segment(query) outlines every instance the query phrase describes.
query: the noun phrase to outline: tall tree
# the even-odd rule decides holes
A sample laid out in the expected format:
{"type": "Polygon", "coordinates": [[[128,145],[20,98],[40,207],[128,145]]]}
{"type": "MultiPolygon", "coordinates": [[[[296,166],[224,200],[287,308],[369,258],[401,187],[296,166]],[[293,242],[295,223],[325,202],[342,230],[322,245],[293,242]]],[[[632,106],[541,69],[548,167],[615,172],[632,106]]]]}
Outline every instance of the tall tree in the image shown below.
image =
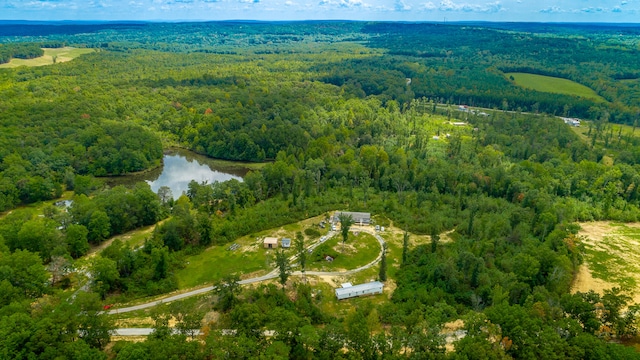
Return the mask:
{"type": "Polygon", "coordinates": [[[440,238],[439,232],[437,228],[436,226],[432,227],[430,236],[431,240],[431,252],[434,253],[436,252],[437,248],[440,238]]]}
{"type": "Polygon", "coordinates": [[[103,299],[105,298],[107,294],[115,288],[120,278],[116,262],[110,259],[99,256],[93,260],[90,271],[92,275],[93,288],[100,294],[103,299]]]}
{"type": "Polygon", "coordinates": [[[386,259],[387,245],[388,244],[384,243],[381,257],[379,275],[379,280],[383,282],[387,280],[387,263],[386,259]]]}
{"type": "Polygon", "coordinates": [[[213,292],[218,296],[217,305],[223,311],[227,311],[231,309],[237,302],[237,296],[241,290],[239,282],[240,280],[239,276],[234,274],[230,274],[222,278],[219,282],[215,284],[213,292]]]}
{"type": "Polygon", "coordinates": [[[88,241],[88,231],[86,227],[82,225],[76,224],[72,224],[67,227],[66,231],[66,235],[65,239],[68,246],[70,255],[74,258],[78,258],[87,253],[90,247],[88,241]]]}
{"type": "Polygon", "coordinates": [[[298,260],[300,265],[302,274],[303,274],[303,278],[306,271],[307,252],[305,248],[304,236],[301,232],[297,232],[296,235],[295,244],[295,248],[298,256],[298,260]]]}
{"type": "Polygon", "coordinates": [[[343,240],[343,245],[345,244],[348,238],[348,235],[350,228],[355,222],[351,215],[343,213],[341,213],[338,218],[339,221],[341,225],[341,233],[343,240]]]}
{"type": "Polygon", "coordinates": [[[279,279],[282,286],[283,291],[284,291],[286,283],[291,273],[291,266],[289,260],[285,254],[284,250],[280,249],[276,254],[276,262],[279,272],[279,279]]]}
{"type": "Polygon", "coordinates": [[[408,257],[409,233],[405,230],[403,237],[402,257],[402,264],[405,265],[407,261],[408,257]]]}
{"type": "Polygon", "coordinates": [[[162,205],[166,205],[168,203],[172,200],[173,200],[173,195],[171,189],[167,186],[161,186],[158,190],[157,194],[160,200],[162,205]]]}
{"type": "Polygon", "coordinates": [[[78,310],[78,332],[83,340],[92,347],[103,349],[110,341],[110,336],[115,327],[112,317],[104,312],[97,294],[89,293],[79,293],[74,303],[78,310]]]}

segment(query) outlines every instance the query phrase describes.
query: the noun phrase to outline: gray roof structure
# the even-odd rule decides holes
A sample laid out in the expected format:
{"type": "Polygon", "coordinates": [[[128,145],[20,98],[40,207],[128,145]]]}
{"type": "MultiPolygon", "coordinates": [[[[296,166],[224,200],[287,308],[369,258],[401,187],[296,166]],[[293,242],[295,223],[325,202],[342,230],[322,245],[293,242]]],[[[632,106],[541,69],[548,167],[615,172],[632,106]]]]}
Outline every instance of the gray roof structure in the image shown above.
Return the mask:
{"type": "Polygon", "coordinates": [[[286,248],[290,248],[291,244],[291,239],[289,238],[282,238],[281,243],[281,247],[286,248]]]}
{"type": "Polygon", "coordinates": [[[344,214],[345,215],[350,215],[355,222],[358,223],[364,223],[369,224],[371,221],[371,215],[370,213],[360,212],[353,212],[339,211],[335,213],[334,218],[334,222],[340,221],[339,220],[340,215],[344,214]]]}

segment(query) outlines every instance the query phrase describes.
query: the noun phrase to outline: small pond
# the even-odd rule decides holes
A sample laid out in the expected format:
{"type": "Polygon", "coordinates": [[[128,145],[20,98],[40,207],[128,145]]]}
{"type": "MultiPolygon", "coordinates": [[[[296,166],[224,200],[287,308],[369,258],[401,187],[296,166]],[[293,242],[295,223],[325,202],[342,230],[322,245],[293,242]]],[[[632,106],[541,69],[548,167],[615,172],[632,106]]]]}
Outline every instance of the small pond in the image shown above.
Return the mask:
{"type": "Polygon", "coordinates": [[[226,181],[232,179],[243,181],[243,177],[249,172],[249,164],[237,162],[219,160],[206,157],[184,149],[170,149],[165,152],[163,159],[163,166],[143,173],[118,177],[107,178],[107,182],[112,186],[121,185],[130,185],[140,181],[145,181],[150,185],[153,191],[157,193],[158,189],[163,186],[169,186],[175,199],[188,190],[188,184],[193,180],[201,183],[205,181],[209,183],[226,181]]]}

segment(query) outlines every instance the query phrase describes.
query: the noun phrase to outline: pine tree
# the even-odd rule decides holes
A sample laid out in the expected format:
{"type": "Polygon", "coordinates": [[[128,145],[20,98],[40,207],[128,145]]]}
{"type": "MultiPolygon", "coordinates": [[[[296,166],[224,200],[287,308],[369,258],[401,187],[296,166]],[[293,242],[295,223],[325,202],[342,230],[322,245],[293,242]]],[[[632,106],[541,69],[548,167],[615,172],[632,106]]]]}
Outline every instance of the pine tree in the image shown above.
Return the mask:
{"type": "Polygon", "coordinates": [[[282,249],[276,253],[276,263],[278,267],[279,271],[279,276],[280,282],[284,291],[287,280],[291,273],[291,268],[289,260],[282,249]]]}
{"type": "Polygon", "coordinates": [[[408,257],[408,250],[409,236],[406,230],[405,230],[403,238],[403,244],[402,259],[402,263],[403,265],[406,264],[408,257]]]}
{"type": "Polygon", "coordinates": [[[383,246],[382,255],[380,264],[379,279],[383,282],[387,280],[387,272],[386,274],[387,268],[386,255],[387,247],[386,242],[383,246]]]}

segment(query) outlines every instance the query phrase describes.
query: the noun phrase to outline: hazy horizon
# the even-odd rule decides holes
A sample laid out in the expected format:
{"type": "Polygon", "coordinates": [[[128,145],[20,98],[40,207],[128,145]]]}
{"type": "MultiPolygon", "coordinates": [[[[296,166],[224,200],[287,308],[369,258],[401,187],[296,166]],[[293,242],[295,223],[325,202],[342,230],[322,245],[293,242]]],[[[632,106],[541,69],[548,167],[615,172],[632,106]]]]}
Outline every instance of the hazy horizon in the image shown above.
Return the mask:
{"type": "Polygon", "coordinates": [[[240,21],[300,21],[325,20],[443,22],[483,21],[498,22],[603,23],[638,23],[640,12],[640,0],[605,1],[601,0],[530,1],[522,0],[489,1],[475,0],[457,1],[451,0],[432,1],[418,0],[91,0],[87,1],[73,0],[0,0],[0,20],[43,21],[141,21],[164,22],[213,21],[235,20],[240,21]]]}

